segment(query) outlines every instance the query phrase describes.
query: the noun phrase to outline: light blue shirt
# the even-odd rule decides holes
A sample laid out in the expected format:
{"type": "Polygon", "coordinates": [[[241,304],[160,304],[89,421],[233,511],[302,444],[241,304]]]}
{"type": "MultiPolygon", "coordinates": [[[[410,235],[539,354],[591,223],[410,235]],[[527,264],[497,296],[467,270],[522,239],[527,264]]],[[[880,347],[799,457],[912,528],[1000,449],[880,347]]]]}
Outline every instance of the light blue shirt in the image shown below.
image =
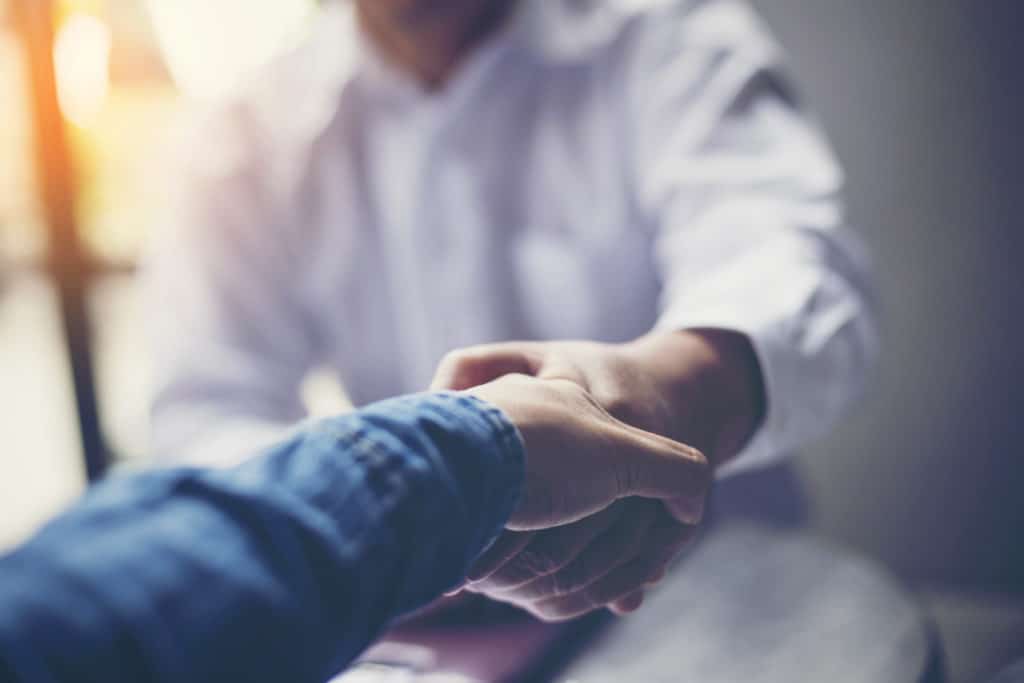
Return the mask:
{"type": "Polygon", "coordinates": [[[306,413],[298,389],[311,369],[325,368],[339,378],[356,405],[425,388],[445,351],[492,341],[551,339],[630,340],[653,329],[722,328],[747,334],[760,361],[767,393],[767,413],[759,431],[727,471],[760,466],[824,434],[858,394],[878,349],[867,267],[857,241],[845,227],[840,200],[843,176],[816,127],[800,109],[779,48],[746,3],[735,0],[522,0],[508,25],[469,57],[442,91],[428,92],[382,59],[358,29],[349,3],[329,2],[315,34],[302,47],[274,64],[176,147],[181,157],[166,185],[169,203],[146,267],[157,393],[153,416],[155,448],[163,456],[210,464],[245,453],[306,413]]]}

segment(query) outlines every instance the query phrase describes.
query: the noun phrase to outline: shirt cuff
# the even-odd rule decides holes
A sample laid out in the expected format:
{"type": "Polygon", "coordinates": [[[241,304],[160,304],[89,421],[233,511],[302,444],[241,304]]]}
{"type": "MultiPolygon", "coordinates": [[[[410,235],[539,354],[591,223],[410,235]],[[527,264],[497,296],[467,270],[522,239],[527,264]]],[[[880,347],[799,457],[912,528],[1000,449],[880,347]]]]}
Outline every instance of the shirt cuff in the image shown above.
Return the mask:
{"type": "Polygon", "coordinates": [[[780,446],[779,435],[786,432],[790,419],[784,403],[779,400],[779,380],[784,362],[783,355],[777,352],[779,342],[770,324],[761,324],[747,312],[743,313],[720,310],[701,311],[693,309],[685,311],[671,308],[664,313],[655,327],[659,331],[677,331],[699,329],[717,329],[743,334],[749,341],[756,355],[762,376],[766,400],[765,413],[758,428],[738,454],[717,470],[717,477],[723,478],[767,466],[784,459],[792,452],[780,446]]]}
{"type": "Polygon", "coordinates": [[[465,434],[481,445],[479,449],[470,449],[474,459],[481,458],[489,460],[486,471],[488,475],[480,479],[476,466],[466,471],[465,463],[450,459],[450,464],[467,499],[476,499],[481,521],[481,542],[476,550],[476,557],[488,549],[502,532],[521,497],[525,468],[525,445],[518,429],[500,408],[473,395],[459,392],[438,392],[431,398],[447,410],[458,411],[465,434]]]}

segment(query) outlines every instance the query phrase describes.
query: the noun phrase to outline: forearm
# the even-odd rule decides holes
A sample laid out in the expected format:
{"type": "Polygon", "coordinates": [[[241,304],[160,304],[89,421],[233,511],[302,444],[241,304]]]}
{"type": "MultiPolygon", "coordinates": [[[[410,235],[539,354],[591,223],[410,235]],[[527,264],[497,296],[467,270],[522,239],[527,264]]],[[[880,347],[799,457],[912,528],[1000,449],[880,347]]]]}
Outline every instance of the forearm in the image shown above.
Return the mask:
{"type": "MultiPolygon", "coordinates": [[[[686,330],[730,330],[745,338],[760,364],[764,399],[754,431],[740,437],[752,420],[737,418],[735,429],[724,429],[723,444],[704,447],[719,461],[727,460],[737,441],[745,443],[740,454],[722,469],[723,474],[770,463],[826,433],[859,392],[877,349],[870,269],[858,239],[846,229],[842,204],[843,174],[820,130],[800,108],[776,43],[745,4],[709,1],[681,11],[669,10],[663,21],[655,23],[634,68],[637,186],[641,209],[657,225],[654,254],[661,281],[659,332],[686,330]],[[681,78],[678,63],[697,65],[681,78]],[[707,32],[707,27],[729,24],[731,30],[707,32]]],[[[733,381],[703,383],[716,395],[733,381]]]]}
{"type": "Polygon", "coordinates": [[[626,345],[623,350],[653,381],[662,405],[665,435],[685,442],[702,450],[716,468],[726,463],[738,454],[756,431],[765,414],[766,402],[764,383],[758,359],[748,338],[736,332],[713,329],[694,329],[682,331],[653,332],[626,345]]]}
{"type": "Polygon", "coordinates": [[[323,682],[350,661],[396,616],[423,604],[460,580],[469,564],[503,526],[515,502],[522,475],[522,450],[514,429],[494,410],[471,398],[451,396],[405,399],[374,406],[354,416],[323,422],[240,468],[223,471],[175,470],[151,473],[101,486],[80,505],[0,564],[0,660],[28,680],[201,681],[227,680],[323,682]]]}

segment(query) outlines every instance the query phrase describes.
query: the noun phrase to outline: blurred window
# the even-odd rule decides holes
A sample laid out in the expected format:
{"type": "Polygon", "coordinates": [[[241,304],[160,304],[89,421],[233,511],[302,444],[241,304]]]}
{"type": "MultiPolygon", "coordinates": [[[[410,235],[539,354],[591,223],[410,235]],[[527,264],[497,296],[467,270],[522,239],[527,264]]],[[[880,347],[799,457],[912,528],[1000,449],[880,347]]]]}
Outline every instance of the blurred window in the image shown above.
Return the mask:
{"type": "Polygon", "coordinates": [[[42,255],[44,240],[36,192],[32,150],[31,124],[28,103],[27,71],[23,51],[15,33],[10,8],[11,0],[0,0],[0,123],[0,231],[0,283],[4,272],[16,263],[27,263],[37,259],[42,255]]]}
{"type": "Polygon", "coordinates": [[[145,185],[156,149],[182,106],[162,59],[140,0],[64,0],[59,5],[54,53],[61,108],[68,125],[78,191],[76,207],[82,237],[91,255],[102,263],[128,266],[134,261],[145,238],[148,217],[145,185]]]}
{"type": "Polygon", "coordinates": [[[82,454],[75,422],[75,402],[55,282],[47,264],[47,232],[37,179],[36,132],[27,58],[17,12],[25,1],[51,7],[54,33],[52,51],[59,104],[67,134],[75,190],[74,213],[86,263],[93,274],[73,287],[84,287],[92,336],[99,410],[105,439],[113,457],[121,460],[145,454],[147,446],[148,367],[133,270],[153,218],[151,183],[162,145],[187,110],[191,99],[220,97],[275,54],[301,38],[314,17],[316,2],[307,0],[0,0],[0,411],[7,450],[0,458],[0,549],[22,536],[76,493],[82,485],[82,454]]]}
{"type": "Polygon", "coordinates": [[[279,0],[257,3],[246,0],[62,0],[55,43],[55,58],[62,109],[68,122],[78,188],[77,215],[87,251],[109,273],[95,282],[89,297],[94,333],[99,404],[106,435],[114,455],[123,458],[145,454],[149,389],[145,338],[139,323],[139,302],[132,271],[152,221],[152,184],[162,146],[170,130],[183,121],[192,100],[221,98],[249,73],[302,36],[316,5],[310,0],[279,0]]]}
{"type": "Polygon", "coordinates": [[[14,24],[13,3],[25,0],[0,0],[0,422],[5,450],[0,454],[0,549],[11,546],[31,532],[41,521],[59,510],[80,491],[83,483],[82,456],[78,440],[71,384],[53,282],[37,267],[44,262],[46,238],[36,181],[35,150],[26,54],[14,24]]]}
{"type": "Polygon", "coordinates": [[[232,88],[239,80],[303,34],[312,14],[313,0],[279,0],[256,3],[246,0],[62,0],[59,5],[55,58],[62,109],[69,123],[79,186],[78,211],[82,232],[90,252],[102,261],[123,265],[131,264],[139,253],[150,219],[147,188],[159,147],[186,107],[185,98],[217,98],[232,88]]]}

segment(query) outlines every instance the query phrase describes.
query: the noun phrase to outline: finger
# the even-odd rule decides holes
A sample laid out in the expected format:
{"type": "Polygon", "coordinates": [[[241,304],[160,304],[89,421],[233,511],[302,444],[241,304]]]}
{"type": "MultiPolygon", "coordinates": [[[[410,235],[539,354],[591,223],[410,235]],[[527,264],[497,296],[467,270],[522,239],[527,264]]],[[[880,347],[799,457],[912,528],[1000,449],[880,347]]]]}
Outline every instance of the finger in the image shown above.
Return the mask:
{"type": "Polygon", "coordinates": [[[506,591],[536,581],[540,577],[548,577],[570,565],[596,539],[614,525],[619,518],[628,512],[634,501],[628,500],[619,502],[597,513],[575,523],[538,532],[530,543],[516,556],[481,582],[473,585],[475,592],[506,591]]]}
{"type": "Polygon", "coordinates": [[[684,505],[679,505],[672,511],[686,518],[678,520],[688,524],[699,523],[703,513],[702,501],[706,496],[711,483],[711,468],[705,456],[694,448],[648,432],[618,422],[615,428],[616,450],[621,459],[616,463],[620,497],[637,496],[676,501],[685,500],[696,501],[688,508],[684,505]]]}
{"type": "Polygon", "coordinates": [[[665,538],[673,539],[650,553],[645,553],[622,565],[601,579],[572,594],[534,603],[530,610],[545,620],[563,620],[577,617],[599,608],[613,604],[640,589],[655,584],[664,578],[668,564],[694,535],[695,531],[692,527],[682,527],[678,529],[664,529],[665,538]]]}
{"type": "Polygon", "coordinates": [[[665,540],[652,533],[659,515],[668,520],[668,516],[660,502],[646,499],[630,499],[624,502],[629,505],[608,530],[597,538],[570,563],[555,573],[539,577],[514,589],[517,598],[537,601],[570,594],[580,590],[636,557],[652,543],[659,543],[665,540]]]}
{"type": "Polygon", "coordinates": [[[534,375],[538,364],[527,344],[497,344],[477,346],[449,353],[441,361],[430,386],[430,390],[465,390],[487,383],[509,374],[519,374],[534,375]]]}
{"type": "Polygon", "coordinates": [[[706,496],[700,497],[682,497],[675,499],[663,501],[666,509],[675,519],[681,523],[691,525],[697,525],[702,521],[706,503],[706,496]]]}
{"type": "Polygon", "coordinates": [[[645,594],[643,590],[638,590],[621,599],[613,602],[608,607],[610,611],[617,616],[625,616],[638,610],[642,605],[644,600],[645,594]]]}
{"type": "Polygon", "coordinates": [[[655,582],[655,577],[664,571],[664,559],[650,555],[644,555],[622,566],[607,576],[584,589],[573,594],[535,603],[531,607],[531,611],[547,621],[558,621],[576,618],[590,612],[610,605],[626,597],[646,584],[655,582]]]}
{"type": "Polygon", "coordinates": [[[475,562],[467,574],[467,580],[470,584],[484,580],[516,556],[531,543],[535,532],[525,532],[505,531],[475,562]]]}

